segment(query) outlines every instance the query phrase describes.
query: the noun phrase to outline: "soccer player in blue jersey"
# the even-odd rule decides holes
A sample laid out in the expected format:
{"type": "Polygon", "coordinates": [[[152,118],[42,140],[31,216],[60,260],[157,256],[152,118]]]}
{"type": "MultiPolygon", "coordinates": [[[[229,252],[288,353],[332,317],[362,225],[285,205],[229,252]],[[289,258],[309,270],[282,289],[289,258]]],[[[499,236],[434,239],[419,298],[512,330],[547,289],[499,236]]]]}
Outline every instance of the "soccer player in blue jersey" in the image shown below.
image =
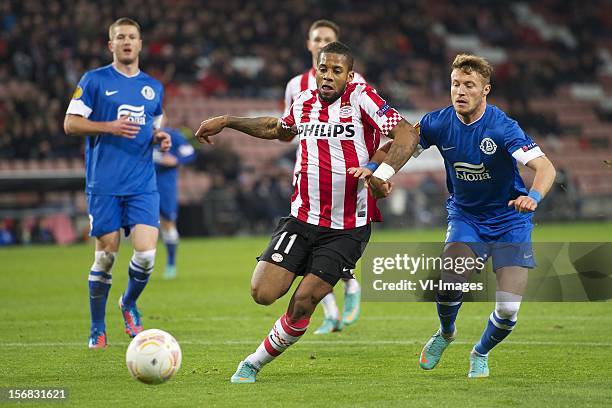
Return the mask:
{"type": "Polygon", "coordinates": [[[160,213],[161,235],[167,250],[167,261],[165,270],[163,275],[165,279],[171,279],[175,278],[177,273],[176,266],[176,254],[179,241],[179,235],[176,225],[176,221],[178,214],[177,188],[178,170],[178,166],[190,163],[195,160],[195,149],[187,141],[178,130],[169,128],[161,129],[171,136],[172,146],[170,150],[164,153],[157,148],[154,151],[154,157],[157,185],[160,197],[160,213]]]}
{"type": "MultiPolygon", "coordinates": [[[[532,216],[540,201],[549,190],[555,178],[555,169],[535,142],[520,128],[518,124],[497,107],[488,104],[486,99],[491,89],[490,79],[493,69],[486,60],[478,56],[462,54],[456,57],[451,68],[451,106],[425,114],[419,124],[421,149],[437,146],[444,159],[450,196],[447,202],[448,227],[443,258],[482,260],[491,257],[497,281],[496,304],[480,340],[471,351],[468,377],[475,378],[489,376],[488,352],[508,336],[516,323],[518,311],[527,282],[529,268],[536,266],[531,246],[532,216]],[[530,192],[526,189],[517,168],[517,161],[536,171],[530,192]]],[[[433,369],[439,361],[443,352],[456,337],[455,320],[462,302],[463,291],[439,290],[436,296],[440,327],[423,348],[420,358],[420,366],[427,370],[433,369]]],[[[384,165],[376,166],[385,153],[381,154],[374,158],[368,169],[350,169],[357,177],[368,177],[372,169],[377,168],[368,181],[380,197],[390,192],[389,178],[393,173],[384,165]]],[[[472,271],[460,273],[453,270],[442,270],[443,282],[467,282],[472,271]]]]}
{"type": "Polygon", "coordinates": [[[154,265],[159,223],[159,195],[157,191],[153,161],[153,144],[160,144],[160,151],[167,151],[171,145],[170,135],[160,130],[163,117],[162,110],[163,87],[161,83],[139,70],[139,54],[142,48],[139,23],[127,18],[120,18],[109,27],[109,48],[113,55],[113,63],[85,73],[78,84],[66,113],[64,127],[67,135],[87,136],[85,155],[86,180],[91,236],[95,237],[95,256],[89,275],[89,290],[91,321],[89,348],[105,348],[107,344],[105,321],[106,302],[112,281],[112,268],[116,259],[120,238],[119,229],[123,228],[126,234],[131,232],[134,251],[130,262],[128,286],[119,301],[127,335],[134,338],[142,329],[141,318],[135,302],[144,289],[154,265]]]}

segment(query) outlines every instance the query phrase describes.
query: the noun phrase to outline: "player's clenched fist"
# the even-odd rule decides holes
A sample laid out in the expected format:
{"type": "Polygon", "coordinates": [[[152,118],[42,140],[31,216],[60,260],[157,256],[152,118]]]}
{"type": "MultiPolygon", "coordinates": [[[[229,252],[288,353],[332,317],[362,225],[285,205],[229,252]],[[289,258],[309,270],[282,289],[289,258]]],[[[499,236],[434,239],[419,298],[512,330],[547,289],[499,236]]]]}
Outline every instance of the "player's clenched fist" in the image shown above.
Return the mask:
{"type": "Polygon", "coordinates": [[[530,212],[535,211],[538,205],[536,201],[532,198],[528,196],[520,196],[515,199],[508,202],[509,207],[513,206],[519,212],[530,212]]]}
{"type": "Polygon", "coordinates": [[[393,188],[393,183],[379,179],[379,178],[371,176],[366,178],[366,183],[373,196],[377,199],[386,198],[391,192],[393,188]]]}
{"type": "Polygon", "coordinates": [[[227,116],[218,116],[206,120],[201,123],[195,135],[200,143],[214,144],[209,138],[214,135],[218,133],[226,127],[227,121],[227,116]]]}
{"type": "Polygon", "coordinates": [[[154,133],[154,138],[153,143],[155,144],[159,144],[160,146],[159,150],[162,152],[166,152],[167,151],[171,148],[172,144],[172,140],[170,135],[166,132],[159,130],[154,133]]]}

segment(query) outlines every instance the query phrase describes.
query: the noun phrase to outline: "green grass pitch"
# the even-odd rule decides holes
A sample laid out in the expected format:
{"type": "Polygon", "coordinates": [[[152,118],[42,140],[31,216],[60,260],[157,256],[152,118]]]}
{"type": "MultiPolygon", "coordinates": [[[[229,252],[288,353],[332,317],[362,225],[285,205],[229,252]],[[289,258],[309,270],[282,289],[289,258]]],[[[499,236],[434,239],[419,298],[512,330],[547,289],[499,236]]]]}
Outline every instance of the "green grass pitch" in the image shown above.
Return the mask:
{"type": "MultiPolygon", "coordinates": [[[[421,347],[438,325],[433,303],[364,303],[360,322],[344,331],[323,337],[311,334],[322,319],[318,309],[304,338],[261,372],[255,385],[237,385],[228,383],[239,361],[257,346],[286,307],[288,296],[269,307],[256,305],[250,297],[249,284],[255,258],[267,243],[267,238],[184,239],[179,249],[179,278],[173,282],[160,279],[166,253],[160,245],[155,274],[139,302],[145,327],[167,330],[177,338],[183,349],[183,366],[174,379],[160,386],[148,386],[132,380],[124,364],[127,343],[116,301],[126,284],[130,245],[123,245],[114,270],[114,283],[106,312],[110,347],[104,351],[89,351],[86,346],[89,324],[87,276],[92,260],[92,245],[28,247],[0,249],[0,387],[68,387],[70,394],[67,406],[108,407],[131,406],[173,407],[210,406],[323,406],[422,407],[561,406],[612,406],[612,303],[523,303],[515,332],[490,355],[491,378],[467,380],[468,353],[484,327],[493,304],[485,303],[464,304],[458,319],[459,338],[447,351],[437,369],[426,373],[417,366],[421,347]]],[[[536,241],[609,241],[612,237],[612,223],[539,225],[533,234],[536,241]]],[[[443,230],[411,231],[374,231],[373,242],[438,241],[443,239],[443,230]]]]}

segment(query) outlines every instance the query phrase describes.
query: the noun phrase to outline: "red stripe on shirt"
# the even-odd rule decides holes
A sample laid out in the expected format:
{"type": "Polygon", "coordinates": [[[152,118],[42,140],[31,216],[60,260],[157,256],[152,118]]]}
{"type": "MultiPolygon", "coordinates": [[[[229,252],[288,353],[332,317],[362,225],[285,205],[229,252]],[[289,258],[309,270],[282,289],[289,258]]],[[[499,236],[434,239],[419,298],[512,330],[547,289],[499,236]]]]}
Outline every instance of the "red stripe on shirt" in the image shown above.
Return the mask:
{"type": "Polygon", "coordinates": [[[312,112],[313,108],[313,104],[316,102],[317,96],[315,92],[314,91],[312,97],[307,100],[303,103],[301,119],[300,117],[300,123],[310,122],[310,113],[312,112]]]}
{"type": "MultiPolygon", "coordinates": [[[[367,114],[365,110],[361,109],[360,110],[362,118],[363,127],[364,139],[368,152],[369,158],[372,158],[378,147],[378,144],[376,134],[380,132],[378,132],[378,128],[375,123],[370,118],[367,114]],[[363,117],[371,120],[363,121],[363,117]],[[371,125],[374,124],[374,126],[371,125]]],[[[378,140],[380,139],[378,136],[378,140]]]]}
{"type": "Polygon", "coordinates": [[[302,156],[300,174],[299,185],[300,197],[302,202],[298,210],[298,218],[302,221],[307,222],[308,218],[308,214],[310,210],[310,206],[308,190],[308,157],[307,144],[304,138],[301,142],[301,152],[302,156]]]}
{"type": "Polygon", "coordinates": [[[383,218],[381,213],[377,206],[377,201],[371,194],[369,190],[368,191],[368,198],[367,200],[368,204],[367,217],[369,222],[382,222],[383,218]]]}
{"type": "Polygon", "coordinates": [[[332,195],[332,182],[331,159],[329,141],[320,139],[317,142],[319,161],[319,182],[320,204],[320,209],[319,226],[327,227],[331,227],[332,195]]]}
{"type": "MultiPolygon", "coordinates": [[[[357,194],[358,179],[347,173],[346,174],[344,202],[344,229],[354,228],[356,225],[356,216],[357,194]]],[[[341,144],[343,152],[346,169],[353,167],[359,167],[359,162],[354,142],[349,140],[342,140],[341,144]]]]}

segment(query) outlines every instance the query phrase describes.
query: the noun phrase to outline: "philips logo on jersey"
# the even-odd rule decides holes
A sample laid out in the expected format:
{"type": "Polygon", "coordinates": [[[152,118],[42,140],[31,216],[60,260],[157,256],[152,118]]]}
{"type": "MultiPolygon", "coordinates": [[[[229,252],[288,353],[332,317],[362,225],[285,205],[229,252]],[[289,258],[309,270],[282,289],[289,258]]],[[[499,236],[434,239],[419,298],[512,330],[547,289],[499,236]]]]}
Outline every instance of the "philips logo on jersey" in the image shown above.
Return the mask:
{"type": "Polygon", "coordinates": [[[319,123],[304,123],[298,125],[298,135],[301,137],[328,138],[352,138],[355,134],[354,124],[341,124],[319,123]]]}
{"type": "Polygon", "coordinates": [[[125,104],[121,104],[118,109],[117,118],[120,118],[127,115],[129,121],[141,125],[146,125],[145,108],[144,104],[140,106],[136,106],[125,104]]]}
{"type": "Polygon", "coordinates": [[[471,182],[474,181],[479,181],[491,179],[491,175],[485,167],[483,163],[476,165],[468,163],[462,162],[457,162],[453,164],[455,170],[457,179],[471,182]]]}

